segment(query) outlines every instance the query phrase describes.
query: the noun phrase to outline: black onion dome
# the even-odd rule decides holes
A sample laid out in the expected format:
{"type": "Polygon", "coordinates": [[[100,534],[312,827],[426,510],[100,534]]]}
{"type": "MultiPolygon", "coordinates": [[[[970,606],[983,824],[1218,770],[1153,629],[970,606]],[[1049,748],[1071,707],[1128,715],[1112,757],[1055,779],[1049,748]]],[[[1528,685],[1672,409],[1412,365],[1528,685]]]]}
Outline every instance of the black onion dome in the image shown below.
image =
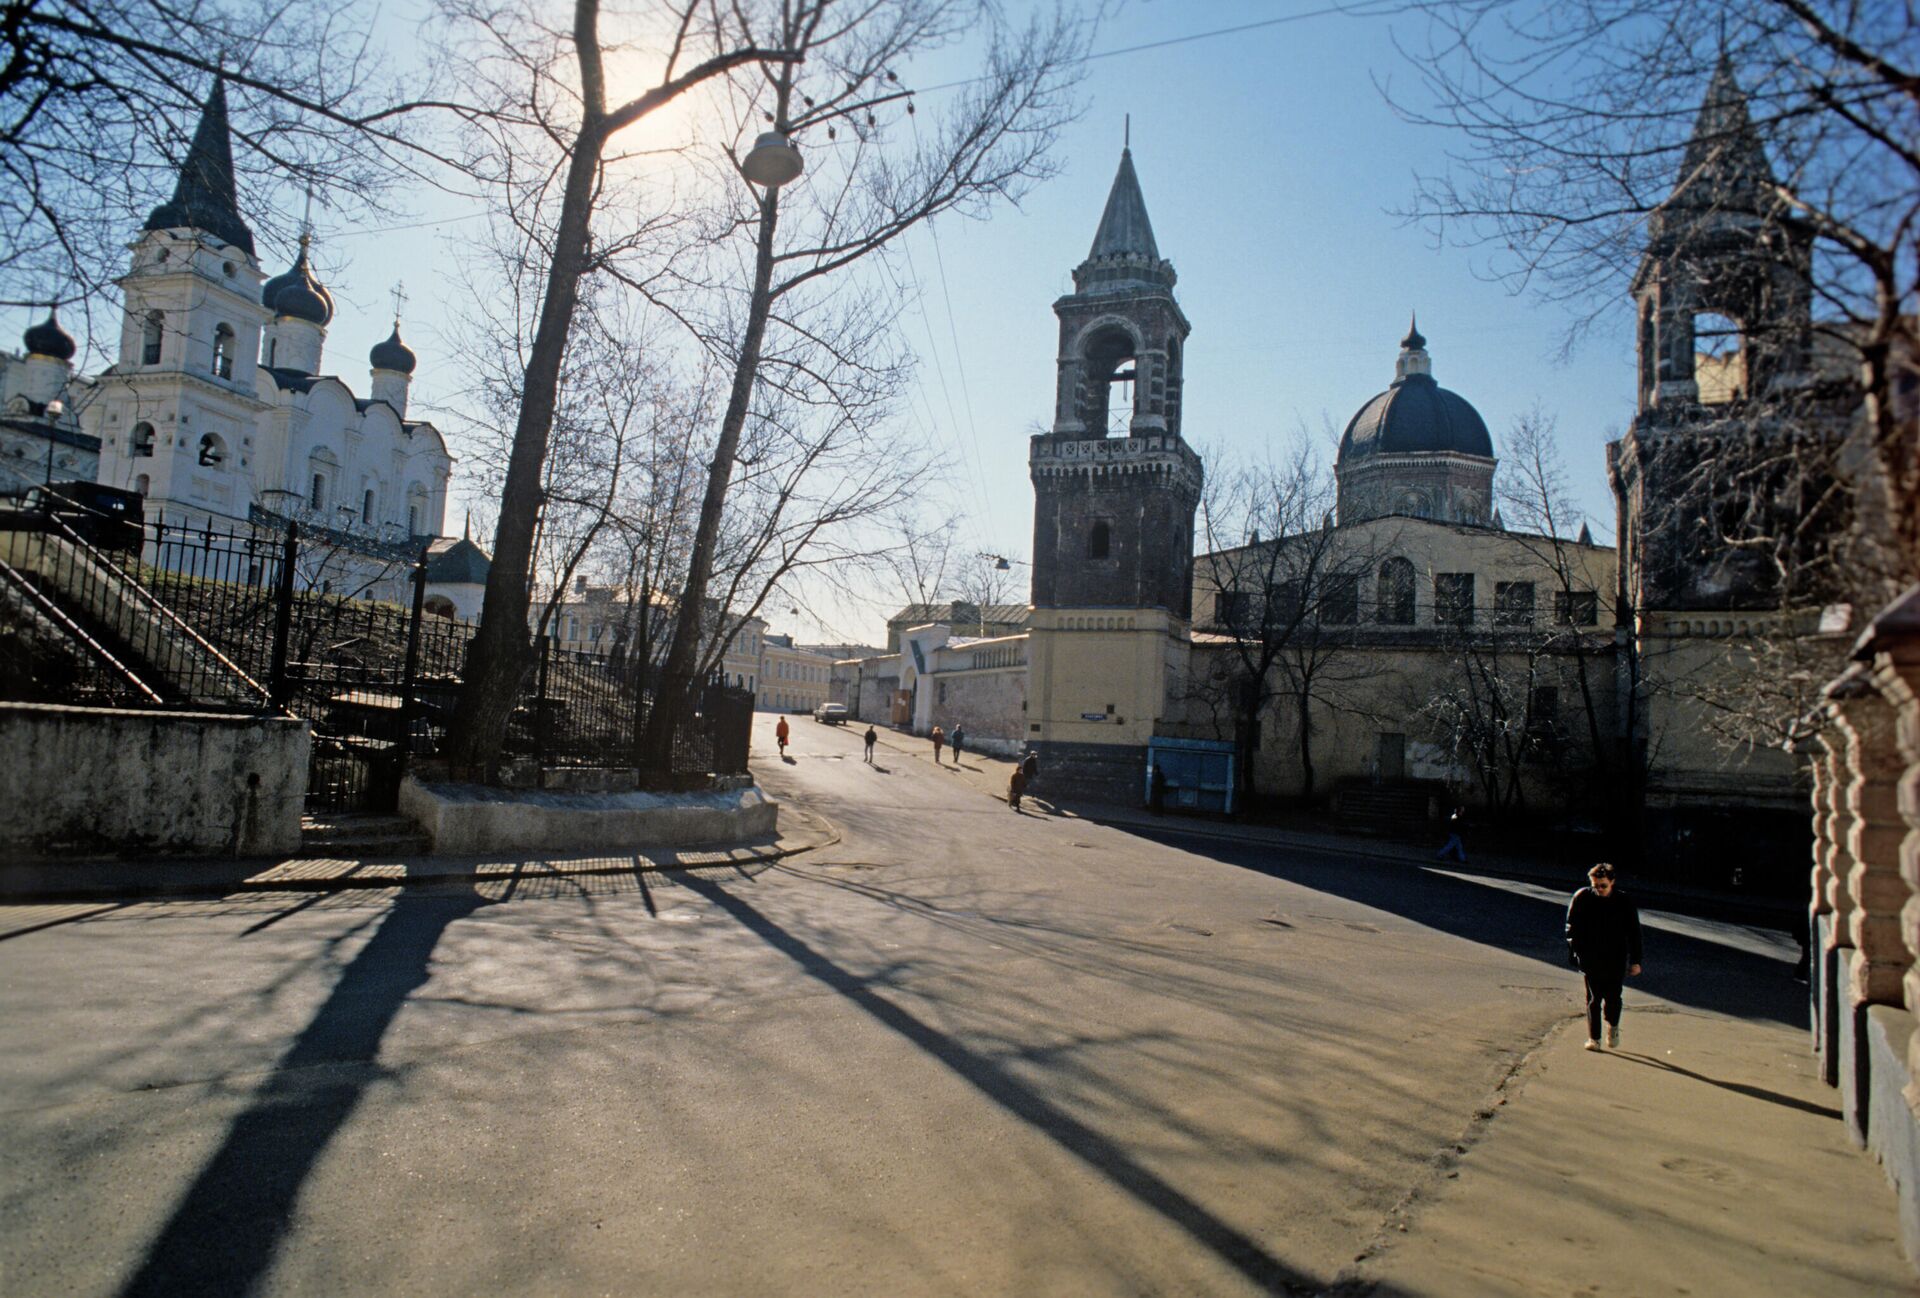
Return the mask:
{"type": "Polygon", "coordinates": [[[77,342],[61,327],[54,312],[51,308],[46,319],[26,330],[23,339],[27,353],[62,361],[71,361],[77,351],[77,342]]]}
{"type": "Polygon", "coordinates": [[[276,316],[285,316],[305,320],[323,326],[329,324],[334,314],[334,302],[329,291],[312,276],[308,260],[308,239],[302,235],[299,255],[294,266],[287,271],[268,280],[262,287],[261,302],[276,316]]]}
{"type": "Polygon", "coordinates": [[[1368,455],[1431,452],[1452,452],[1488,458],[1494,457],[1490,434],[1481,416],[1465,398],[1439,386],[1428,374],[1410,374],[1364,404],[1347,425],[1337,456],[1342,463],[1368,455]]]}
{"type": "Polygon", "coordinates": [[[410,375],[416,366],[417,360],[415,353],[402,342],[398,333],[398,320],[389,338],[377,344],[370,350],[369,361],[373,368],[393,371],[410,375]]]}
{"type": "Polygon", "coordinates": [[[1424,350],[1427,341],[1417,328],[1417,317],[1411,317],[1410,322],[1410,328],[1408,333],[1401,343],[1402,348],[1408,350],[1424,350]]]}

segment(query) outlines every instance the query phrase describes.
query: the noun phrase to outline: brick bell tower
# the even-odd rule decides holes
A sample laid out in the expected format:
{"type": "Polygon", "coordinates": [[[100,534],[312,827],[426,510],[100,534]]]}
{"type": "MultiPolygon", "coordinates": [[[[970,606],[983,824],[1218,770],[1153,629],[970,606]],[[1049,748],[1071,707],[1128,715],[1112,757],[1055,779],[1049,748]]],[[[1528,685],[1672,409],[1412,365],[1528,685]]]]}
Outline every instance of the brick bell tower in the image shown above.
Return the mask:
{"type": "Polygon", "coordinates": [[[1130,152],[1125,150],[1089,255],[1073,272],[1075,291],[1053,303],[1060,327],[1053,430],[1031,438],[1030,473],[1035,495],[1027,740],[1040,754],[1047,787],[1080,796],[1137,802],[1145,779],[1147,741],[1176,698],[1186,659],[1191,608],[1193,521],[1203,482],[1202,460],[1182,439],[1182,360],[1190,325],[1174,298],[1175,271],[1158,252],[1130,152]]]}

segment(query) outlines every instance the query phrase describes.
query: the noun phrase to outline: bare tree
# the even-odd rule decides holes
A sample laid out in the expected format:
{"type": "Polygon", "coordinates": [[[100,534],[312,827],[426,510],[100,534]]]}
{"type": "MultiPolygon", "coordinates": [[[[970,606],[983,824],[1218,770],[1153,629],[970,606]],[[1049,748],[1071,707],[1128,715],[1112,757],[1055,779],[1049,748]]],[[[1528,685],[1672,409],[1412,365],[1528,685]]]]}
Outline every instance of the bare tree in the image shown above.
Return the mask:
{"type": "MultiPolygon", "coordinates": [[[[788,403],[813,404],[852,427],[867,426],[900,382],[898,368],[846,349],[863,313],[890,321],[896,312],[872,286],[867,312],[835,298],[842,272],[889,246],[913,227],[949,212],[982,215],[995,199],[1013,198],[1051,170],[1047,151],[1073,111],[1070,93],[1085,45],[1086,29],[1060,14],[1036,18],[1023,28],[1007,27],[997,7],[977,0],[874,0],[855,10],[823,0],[792,0],[751,28],[759,45],[793,51],[792,61],[760,64],[758,80],[737,82],[741,133],[767,122],[783,135],[808,139],[816,164],[807,182],[786,193],[739,184],[730,232],[751,251],[748,283],[727,282],[706,258],[665,284],[636,284],[682,315],[697,338],[732,366],[732,386],[719,430],[679,607],[704,608],[735,502],[731,490],[763,388],[774,388],[788,403]],[[951,109],[920,124],[897,67],[964,36],[984,40],[988,52],[981,74],[957,89],[951,109]],[[784,334],[802,354],[831,368],[814,370],[782,360],[784,334]]],[[[663,767],[699,666],[700,627],[681,618],[664,665],[665,691],[650,718],[646,749],[663,767]]],[[[780,545],[781,563],[800,552],[790,542],[819,535],[805,526],[780,545]]],[[[715,246],[731,260],[735,245],[730,241],[715,246]]]]}
{"type": "Polygon", "coordinates": [[[1321,721],[1334,713],[1368,713],[1373,692],[1363,684],[1377,673],[1354,651],[1362,641],[1363,584],[1379,559],[1377,532],[1333,527],[1334,485],[1302,437],[1289,458],[1279,464],[1237,470],[1217,464],[1200,504],[1200,529],[1208,551],[1195,560],[1200,599],[1194,618],[1202,634],[1195,649],[1218,658],[1212,671],[1196,671],[1190,697],[1215,718],[1216,731],[1231,734],[1240,749],[1242,803],[1256,796],[1255,768],[1263,718],[1290,712],[1301,779],[1298,796],[1309,801],[1318,793],[1314,741],[1321,721]]]}
{"type": "Polygon", "coordinates": [[[1906,582],[1920,574],[1920,442],[1915,422],[1920,307],[1920,66],[1920,18],[1910,4],[1781,0],[1584,0],[1545,6],[1507,0],[1413,0],[1404,7],[1431,19],[1426,47],[1408,52],[1426,95],[1395,91],[1391,99],[1409,119],[1445,128],[1458,144],[1449,170],[1423,178],[1409,214],[1445,237],[1488,250],[1492,268],[1512,285],[1574,308],[1570,342],[1599,316],[1622,303],[1651,233],[1664,222],[1686,221],[1723,239],[1745,230],[1745,256],[1810,275],[1814,296],[1814,351],[1854,359],[1866,416],[1864,491],[1871,499],[1853,523],[1884,530],[1906,582]],[[1747,183],[1716,194],[1708,181],[1724,174],[1730,159],[1745,169],[1747,183]],[[1740,89],[1738,112],[1724,91],[1740,89]]]}

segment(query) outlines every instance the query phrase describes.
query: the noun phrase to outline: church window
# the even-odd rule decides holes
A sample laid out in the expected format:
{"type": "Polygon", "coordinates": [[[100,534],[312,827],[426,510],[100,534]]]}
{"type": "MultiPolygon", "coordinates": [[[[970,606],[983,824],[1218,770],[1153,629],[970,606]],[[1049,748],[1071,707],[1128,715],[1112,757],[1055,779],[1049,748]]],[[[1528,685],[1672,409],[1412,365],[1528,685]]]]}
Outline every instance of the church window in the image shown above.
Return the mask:
{"type": "Polygon", "coordinates": [[[160,363],[164,330],[164,313],[158,310],[147,312],[143,323],[142,346],[142,364],[153,365],[160,363]]]}
{"type": "Polygon", "coordinates": [[[1110,524],[1104,520],[1098,520],[1092,526],[1089,539],[1088,558],[1096,560],[1109,558],[1110,548],[1110,524]]]}
{"type": "Polygon", "coordinates": [[[1329,625],[1352,625],[1358,622],[1359,594],[1357,574],[1347,573],[1330,575],[1324,579],[1319,604],[1319,621],[1329,625]]]}
{"type": "Polygon", "coordinates": [[[233,329],[226,324],[222,323],[214,330],[212,371],[218,378],[231,379],[233,372],[235,337],[233,329]]]}
{"type": "Polygon", "coordinates": [[[133,458],[147,458],[154,456],[155,444],[155,431],[151,423],[141,422],[132,429],[130,441],[130,452],[133,458]]]}
{"type": "Polygon", "coordinates": [[[1114,327],[1102,328],[1088,339],[1082,353],[1083,376],[1081,421],[1091,435],[1128,435],[1134,407],[1138,367],[1134,340],[1126,330],[1114,327]]]}
{"type": "Polygon", "coordinates": [[[134,487],[135,492],[143,497],[149,495],[151,485],[150,476],[146,474],[140,474],[135,478],[134,487]]]}
{"type": "Polygon", "coordinates": [[[321,473],[314,473],[311,478],[309,501],[309,505],[312,510],[319,511],[324,509],[326,500],[326,476],[321,473]]]}
{"type": "Polygon", "coordinates": [[[222,439],[215,434],[209,433],[201,437],[198,446],[198,464],[203,467],[220,467],[225,463],[227,456],[227,449],[222,439]]]}
{"type": "Polygon", "coordinates": [[[1534,620],[1535,602],[1535,585],[1531,582],[1497,582],[1495,592],[1495,625],[1507,627],[1521,627],[1530,626],[1534,620]]]}
{"type": "Polygon", "coordinates": [[[1434,618],[1437,623],[1462,626],[1471,625],[1474,619],[1474,576],[1470,573],[1437,573],[1434,578],[1434,618]]]}
{"type": "Polygon", "coordinates": [[[275,367],[277,355],[277,337],[269,339],[268,344],[268,357],[267,364],[269,368],[275,367]]]}
{"type": "Polygon", "coordinates": [[[1390,625],[1412,625],[1415,620],[1415,573],[1412,563],[1405,558],[1395,557],[1385,561],[1378,570],[1376,591],[1377,619],[1380,623],[1390,625]]]}
{"type": "Polygon", "coordinates": [[[1402,493],[1396,512],[1412,517],[1423,518],[1430,517],[1431,509],[1426,494],[1415,491],[1402,493]]]}
{"type": "Polygon", "coordinates": [[[1598,621],[1597,591],[1569,591],[1563,590],[1555,592],[1555,622],[1563,625],[1586,626],[1596,625],[1598,621]]]}
{"type": "Polygon", "coordinates": [[[1177,437],[1180,433],[1182,386],[1181,343],[1176,335],[1167,340],[1166,418],[1168,431],[1177,437]]]}
{"type": "Polygon", "coordinates": [[[1729,317],[1718,313],[1704,312],[1693,316],[1695,375],[1699,402],[1704,405],[1719,405],[1739,400],[1747,394],[1746,362],[1741,325],[1729,317]]]}
{"type": "Polygon", "coordinates": [[[374,522],[375,506],[375,491],[370,488],[364,492],[361,512],[362,522],[369,525],[374,522]]]}

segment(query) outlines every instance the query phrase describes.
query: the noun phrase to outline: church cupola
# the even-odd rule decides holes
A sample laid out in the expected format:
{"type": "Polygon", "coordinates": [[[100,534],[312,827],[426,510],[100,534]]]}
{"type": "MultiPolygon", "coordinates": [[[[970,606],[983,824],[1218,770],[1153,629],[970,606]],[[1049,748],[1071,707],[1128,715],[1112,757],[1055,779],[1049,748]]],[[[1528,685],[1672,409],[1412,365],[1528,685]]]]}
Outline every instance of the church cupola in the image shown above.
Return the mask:
{"type": "Polygon", "coordinates": [[[306,374],[319,373],[326,328],[334,316],[334,303],[330,293],[313,275],[309,261],[310,234],[301,235],[296,263],[287,271],[267,281],[261,289],[261,302],[271,313],[273,319],[266,333],[262,361],[266,366],[306,374]]]}
{"type": "Polygon", "coordinates": [[[1401,382],[1413,375],[1431,376],[1431,360],[1426,350],[1426,339],[1417,329],[1417,317],[1410,321],[1410,330],[1401,343],[1401,351],[1396,364],[1396,383],[1401,382]]]}
{"type": "Polygon", "coordinates": [[[1341,440],[1335,466],[1340,522],[1345,525],[1391,514],[1478,525],[1487,524],[1495,459],[1491,437],[1481,416],[1468,400],[1434,382],[1427,341],[1414,324],[1401,342],[1392,385],[1366,402],[1349,421],[1341,440]]]}
{"type": "Polygon", "coordinates": [[[388,403],[404,420],[407,410],[411,376],[417,364],[416,354],[399,338],[399,321],[396,317],[393,331],[389,337],[373,347],[368,355],[371,368],[371,394],[374,399],[388,403]]]}
{"type": "Polygon", "coordinates": [[[25,330],[23,337],[25,358],[22,394],[35,403],[42,405],[56,398],[71,377],[72,361],[77,352],[77,344],[59,323],[54,309],[50,308],[47,318],[25,330]]]}
{"type": "Polygon", "coordinates": [[[189,229],[201,231],[252,256],[255,250],[252,233],[239,214],[224,79],[216,76],[170,200],[153,209],[143,226],[146,231],[189,229]]]}

